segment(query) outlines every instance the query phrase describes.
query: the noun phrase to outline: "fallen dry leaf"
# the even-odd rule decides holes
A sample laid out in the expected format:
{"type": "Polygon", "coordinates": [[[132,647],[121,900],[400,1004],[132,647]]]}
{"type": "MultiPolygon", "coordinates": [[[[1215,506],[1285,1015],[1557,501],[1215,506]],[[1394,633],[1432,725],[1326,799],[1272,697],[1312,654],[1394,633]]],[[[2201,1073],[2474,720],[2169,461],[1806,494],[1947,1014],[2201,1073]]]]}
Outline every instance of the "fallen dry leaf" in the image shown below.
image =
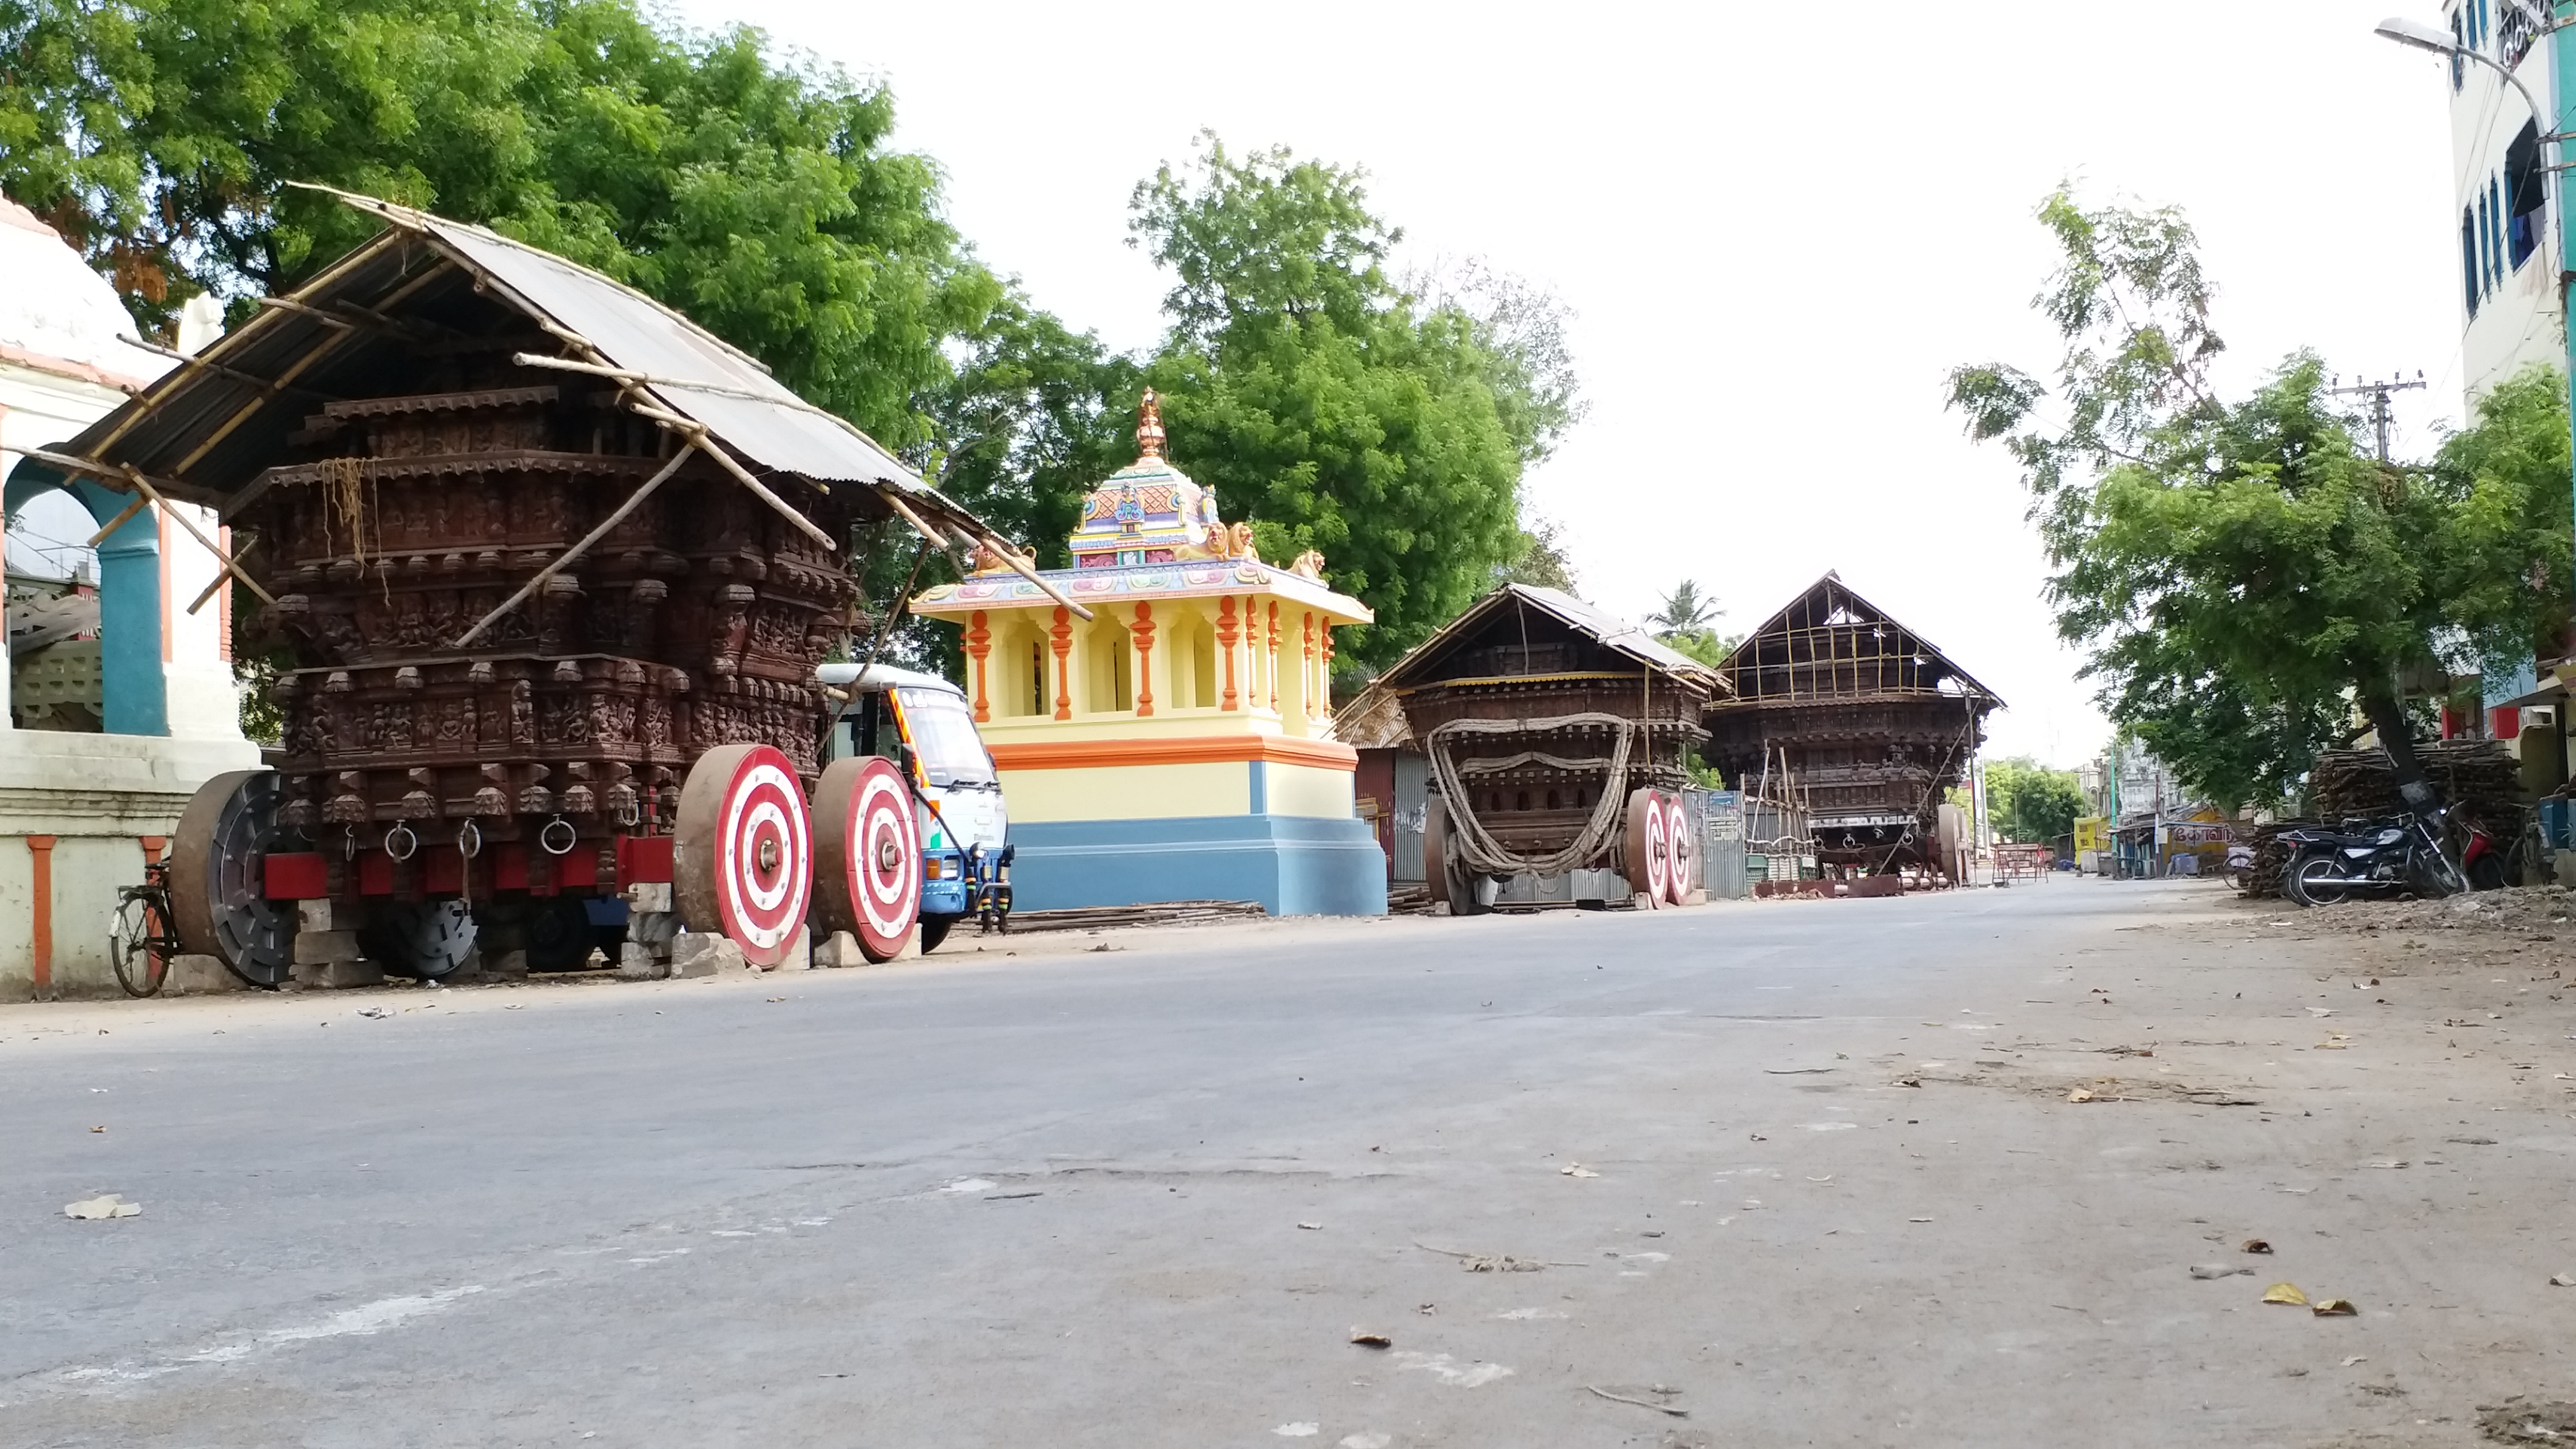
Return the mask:
{"type": "Polygon", "coordinates": [[[2312,1304],[2312,1312],[2317,1316],[2358,1316],[2358,1309],[2350,1300],[2341,1298],[2328,1298],[2312,1304]]]}
{"type": "Polygon", "coordinates": [[[1350,1342],[1356,1345],[1374,1349],[1385,1349],[1391,1347],[1391,1337],[1385,1334],[1369,1331],[1354,1327],[1351,1331],[1350,1342]]]}
{"type": "Polygon", "coordinates": [[[2285,1281],[2270,1286],[2262,1296],[2260,1301],[2267,1304],[2278,1304],[2292,1306],[2309,1306],[2309,1298],[2295,1285],[2285,1281]]]}
{"type": "Polygon", "coordinates": [[[2250,1254],[2271,1254],[2274,1250],[2267,1240],[2257,1238],[2249,1238],[2241,1244],[2240,1251],[2250,1254]]]}

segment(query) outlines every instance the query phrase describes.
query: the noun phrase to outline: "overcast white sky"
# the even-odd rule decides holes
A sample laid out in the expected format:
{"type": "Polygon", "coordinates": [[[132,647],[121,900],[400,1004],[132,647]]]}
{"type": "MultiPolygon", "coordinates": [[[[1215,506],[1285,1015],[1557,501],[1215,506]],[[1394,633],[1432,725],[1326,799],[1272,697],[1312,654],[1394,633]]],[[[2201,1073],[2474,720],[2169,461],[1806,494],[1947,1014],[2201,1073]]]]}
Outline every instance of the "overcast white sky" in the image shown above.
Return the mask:
{"type": "Polygon", "coordinates": [[[1037,303],[1125,348],[1153,342],[1165,280],[1123,242],[1129,189],[1208,126],[1237,149],[1276,143],[1370,172],[1373,203],[1406,231],[1410,259],[1475,256],[1544,284],[1570,303],[1591,416],[1528,485],[1534,508],[1567,524],[1584,594],[1619,613],[1643,614],[1676,579],[1696,577],[1748,628],[1828,568],[1914,626],[2007,699],[1990,749],[2073,765],[2096,750],[2109,729],[2052,633],[2016,477],[1999,451],[1971,448],[1939,403],[1949,365],[2000,357],[2044,373],[2058,352],[2027,304],[2053,259],[2031,211],[2062,176],[2091,194],[2183,205],[2199,227],[2238,386],[2301,345],[2347,374],[2425,373],[2430,389],[2403,397],[2401,449],[2460,412],[2454,241],[2443,63],[2369,34],[2392,8],[2439,20],[2417,0],[2159,0],[2152,5],[2013,0],[1942,6],[1302,3],[1127,7],[953,0],[935,7],[687,0],[675,14],[696,27],[740,22],[895,88],[902,144],[943,165],[953,219],[992,265],[1021,277],[1037,303]]]}

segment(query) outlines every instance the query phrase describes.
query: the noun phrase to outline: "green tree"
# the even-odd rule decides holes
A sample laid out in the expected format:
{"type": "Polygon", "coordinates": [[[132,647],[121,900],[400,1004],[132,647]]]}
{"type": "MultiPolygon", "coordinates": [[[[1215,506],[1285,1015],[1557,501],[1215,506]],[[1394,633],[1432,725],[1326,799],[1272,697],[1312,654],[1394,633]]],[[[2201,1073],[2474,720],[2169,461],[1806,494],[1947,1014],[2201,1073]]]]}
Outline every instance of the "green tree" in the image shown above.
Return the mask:
{"type": "Polygon", "coordinates": [[[2399,675],[2448,651],[2521,651],[2567,616],[2569,521],[2564,410],[2551,423],[2545,383],[2527,378],[2503,388],[2431,467],[2385,466],[2364,452],[2313,355],[2293,354],[2250,397],[2231,403],[2215,395],[2208,368],[2221,351],[2191,229],[2177,211],[2084,210],[2062,189],[2039,209],[2066,258],[2036,303],[2065,340],[2052,419],[2037,414],[2050,389],[2009,365],[1964,366],[1949,375],[1948,396],[1976,440],[2001,440],[2021,465],[2054,572],[2048,587],[2062,637],[2083,647],[2114,719],[2133,727],[2189,783],[2223,803],[2278,802],[2352,702],[2388,749],[2402,781],[2421,781],[2399,675]]]}
{"type": "Polygon", "coordinates": [[[1663,597],[1656,612],[1649,615],[1645,622],[1660,635],[1667,632],[1704,629],[1725,612],[1714,600],[1703,595],[1695,580],[1684,579],[1663,597]]]}
{"type": "Polygon", "coordinates": [[[310,180],[428,208],[554,249],[639,287],[767,362],[784,383],[903,449],[930,438],[926,401],[951,375],[942,342],[973,333],[1001,299],[1001,285],[967,255],[938,209],[938,173],[927,159],[891,150],[892,95],[824,68],[778,62],[750,29],[703,37],[661,29],[622,0],[0,0],[0,188],[49,219],[110,275],[145,328],[163,331],[186,296],[211,290],[244,316],[259,296],[288,292],[374,229],[368,217],[286,182],[310,180]]]}
{"type": "Polygon", "coordinates": [[[1552,518],[1535,518],[1520,526],[1518,551],[1510,561],[1496,568],[1492,584],[1518,583],[1547,588],[1579,597],[1577,578],[1562,543],[1563,525],[1552,518]]]}
{"type": "Polygon", "coordinates": [[[2045,844],[2073,831],[2073,822],[2084,812],[2084,801],[2076,773],[2044,767],[2025,755],[1988,762],[1985,768],[1988,822],[1999,838],[2012,843],[2045,844]]]}
{"type": "Polygon", "coordinates": [[[1645,622],[1658,641],[1711,668],[1719,667],[1741,642],[1740,634],[1721,634],[1713,625],[1725,612],[1714,600],[1702,594],[1696,581],[1685,579],[1663,598],[1657,610],[1647,616],[1645,622]]]}
{"type": "Polygon", "coordinates": [[[1175,277],[1164,306],[1172,328],[1149,376],[1163,396],[1174,455],[1231,510],[1252,520],[1264,556],[1285,560],[1312,548],[1325,554],[1335,585],[1372,606],[1378,623],[1351,631],[1347,652],[1355,663],[1382,667],[1456,613],[1530,551],[1517,519],[1520,474],[1571,419],[1571,394],[1545,394],[1546,358],[1513,350],[1515,335],[1457,302],[1425,304],[1389,281],[1383,265],[1402,234],[1368,210],[1361,174],[1271,149],[1236,158],[1206,135],[1195,159],[1178,171],[1166,164],[1132,194],[1131,238],[1175,277]]]}

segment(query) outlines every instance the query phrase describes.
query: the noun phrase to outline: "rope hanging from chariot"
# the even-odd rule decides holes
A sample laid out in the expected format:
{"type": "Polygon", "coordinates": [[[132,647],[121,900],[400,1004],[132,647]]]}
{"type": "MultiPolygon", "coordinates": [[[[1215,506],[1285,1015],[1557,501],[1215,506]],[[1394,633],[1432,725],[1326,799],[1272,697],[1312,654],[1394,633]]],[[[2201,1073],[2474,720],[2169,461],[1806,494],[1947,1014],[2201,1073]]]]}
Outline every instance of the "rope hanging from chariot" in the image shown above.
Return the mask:
{"type": "Polygon", "coordinates": [[[1644,726],[1618,715],[1594,712],[1525,720],[1457,719],[1434,728],[1424,739],[1426,753],[1443,792],[1460,854],[1471,869],[1482,874],[1563,874],[1600,855],[1623,819],[1626,794],[1623,786],[1633,742],[1644,726]],[[1590,817],[1572,844],[1546,856],[1524,857],[1503,847],[1479,819],[1462,776],[1488,773],[1535,761],[1566,769],[1602,769],[1606,777],[1590,817]],[[1586,726],[1606,726],[1617,732],[1612,752],[1607,758],[1579,760],[1561,758],[1534,751],[1497,761],[1455,761],[1450,752],[1451,736],[1537,732],[1586,726]]]}

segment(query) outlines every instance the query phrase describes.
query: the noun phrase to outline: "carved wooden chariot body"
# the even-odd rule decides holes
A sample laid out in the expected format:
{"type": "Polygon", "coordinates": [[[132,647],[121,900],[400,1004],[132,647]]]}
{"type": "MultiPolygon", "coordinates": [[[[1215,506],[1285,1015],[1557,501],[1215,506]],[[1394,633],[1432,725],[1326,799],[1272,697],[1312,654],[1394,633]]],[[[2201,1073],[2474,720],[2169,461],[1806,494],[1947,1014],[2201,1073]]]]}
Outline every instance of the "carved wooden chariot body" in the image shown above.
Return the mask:
{"type": "Polygon", "coordinates": [[[260,601],[241,643],[278,664],[269,698],[284,721],[273,770],[214,781],[174,843],[173,889],[181,933],[266,985],[288,978],[297,919],[365,914],[373,956],[425,976],[455,968],[472,940],[578,961],[623,909],[583,904],[609,899],[738,941],[756,962],[801,943],[817,835],[849,827],[845,800],[809,804],[831,701],[815,681],[816,664],[864,621],[840,548],[862,529],[897,529],[1015,565],[1018,552],[860,433],[774,383],[758,363],[637,293],[535,248],[378,201],[345,198],[389,223],[386,231],[71,442],[35,455],[40,464],[139,493],[217,507],[233,572],[260,601]]]}

